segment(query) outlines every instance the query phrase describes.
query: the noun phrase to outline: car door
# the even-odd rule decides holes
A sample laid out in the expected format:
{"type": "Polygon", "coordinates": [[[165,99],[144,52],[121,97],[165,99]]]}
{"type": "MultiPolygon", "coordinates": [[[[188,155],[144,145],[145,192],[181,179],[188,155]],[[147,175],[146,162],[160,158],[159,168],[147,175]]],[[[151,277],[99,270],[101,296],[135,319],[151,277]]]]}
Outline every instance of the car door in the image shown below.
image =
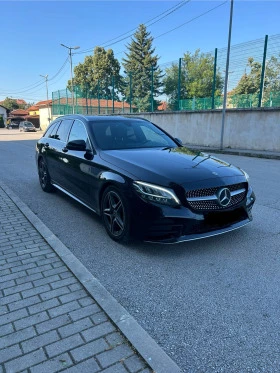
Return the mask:
{"type": "Polygon", "coordinates": [[[93,154],[92,146],[90,142],[88,134],[84,124],[81,120],[76,119],[73,124],[70,131],[68,141],[81,140],[85,140],[87,147],[87,152],[83,151],[74,150],[70,150],[66,148],[63,151],[64,173],[65,183],[67,191],[86,204],[91,206],[91,188],[94,183],[94,174],[92,173],[93,167],[93,163],[91,159],[87,159],[89,154],[93,154]]]}
{"type": "Polygon", "coordinates": [[[69,132],[73,122],[73,119],[63,119],[57,127],[56,131],[52,131],[51,135],[45,143],[44,150],[46,154],[48,169],[53,183],[57,184],[62,187],[65,187],[65,178],[64,155],[62,149],[64,149],[68,138],[69,132]]]}

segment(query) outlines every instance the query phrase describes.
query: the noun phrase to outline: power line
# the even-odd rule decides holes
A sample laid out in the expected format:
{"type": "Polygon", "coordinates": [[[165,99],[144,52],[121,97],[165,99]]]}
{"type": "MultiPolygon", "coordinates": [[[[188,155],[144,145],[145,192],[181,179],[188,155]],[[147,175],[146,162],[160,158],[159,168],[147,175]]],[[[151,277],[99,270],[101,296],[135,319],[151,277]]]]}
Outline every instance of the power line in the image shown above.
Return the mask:
{"type": "MultiPolygon", "coordinates": [[[[190,23],[207,14],[211,12],[225,4],[230,0],[227,0],[217,6],[214,7],[203,13],[202,13],[195,17],[176,27],[166,32],[155,37],[153,38],[156,39],[169,33],[185,25],[190,23]]],[[[117,55],[125,52],[124,50],[116,53],[113,54],[116,55],[117,55]]]]}
{"type": "MultiPolygon", "coordinates": [[[[169,15],[178,10],[183,6],[190,2],[192,0],[185,0],[181,2],[161,13],[157,16],[149,20],[144,23],[142,23],[148,27],[149,27],[158,22],[169,15]]],[[[101,46],[107,47],[118,43],[134,35],[134,33],[130,33],[134,31],[139,27],[136,27],[131,30],[124,33],[108,41],[101,44],[101,46]],[[125,35],[128,35],[122,38],[121,37],[125,35]]],[[[93,50],[95,46],[92,47],[79,52],[73,53],[74,54],[84,54],[89,52],[93,50]]]]}
{"type": "MultiPolygon", "coordinates": [[[[0,95],[1,94],[2,95],[13,94],[11,95],[20,94],[31,91],[34,93],[40,91],[38,90],[33,91],[38,87],[39,87],[46,83],[45,82],[40,80],[40,81],[29,86],[30,88],[22,90],[14,91],[1,91],[0,95]]],[[[68,55],[67,57],[63,64],[54,76],[48,80],[50,81],[56,78],[62,71],[65,67],[69,59],[68,55]]]]}
{"type": "Polygon", "coordinates": [[[178,26],[170,30],[155,37],[154,39],[156,39],[169,33],[175,30],[176,30],[181,27],[192,22],[205,15],[220,7],[228,2],[228,0],[225,1],[217,6],[216,6],[201,14],[178,26]]]}

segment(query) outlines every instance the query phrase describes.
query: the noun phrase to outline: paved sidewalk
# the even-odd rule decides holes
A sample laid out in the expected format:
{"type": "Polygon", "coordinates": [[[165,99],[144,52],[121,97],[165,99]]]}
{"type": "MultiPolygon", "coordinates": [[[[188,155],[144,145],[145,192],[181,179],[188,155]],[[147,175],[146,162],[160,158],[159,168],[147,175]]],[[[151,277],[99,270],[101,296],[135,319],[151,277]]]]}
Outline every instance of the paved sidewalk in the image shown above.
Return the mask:
{"type": "Polygon", "coordinates": [[[48,229],[12,191],[4,185],[0,185],[0,373],[13,373],[17,372],[32,373],[74,372],[91,373],[99,372],[108,373],[178,373],[180,369],[107,291],[48,229]]]}

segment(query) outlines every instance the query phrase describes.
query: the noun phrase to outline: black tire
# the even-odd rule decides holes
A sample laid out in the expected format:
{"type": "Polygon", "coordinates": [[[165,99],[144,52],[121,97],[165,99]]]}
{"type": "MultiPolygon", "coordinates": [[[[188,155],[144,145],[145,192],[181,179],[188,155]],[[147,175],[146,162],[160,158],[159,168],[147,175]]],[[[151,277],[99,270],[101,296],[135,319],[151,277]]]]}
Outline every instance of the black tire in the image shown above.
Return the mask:
{"type": "Polygon", "coordinates": [[[112,186],[110,186],[104,191],[101,202],[101,214],[103,223],[108,234],[112,239],[120,243],[128,243],[130,240],[130,213],[129,206],[127,200],[123,194],[120,190],[112,186]]]}
{"type": "Polygon", "coordinates": [[[39,180],[41,187],[44,192],[49,192],[47,193],[53,192],[55,191],[55,187],[51,184],[50,177],[48,171],[47,166],[43,158],[40,158],[38,165],[39,180]]]}

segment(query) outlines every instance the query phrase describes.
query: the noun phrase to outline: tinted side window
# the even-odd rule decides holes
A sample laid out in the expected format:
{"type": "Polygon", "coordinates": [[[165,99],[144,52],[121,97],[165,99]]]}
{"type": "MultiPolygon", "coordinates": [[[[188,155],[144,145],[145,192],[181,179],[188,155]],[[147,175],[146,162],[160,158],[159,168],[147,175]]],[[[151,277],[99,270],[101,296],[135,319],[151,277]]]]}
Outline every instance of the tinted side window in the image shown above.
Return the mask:
{"type": "Polygon", "coordinates": [[[59,121],[60,122],[56,122],[50,125],[44,135],[44,137],[51,137],[51,134],[54,133],[55,133],[59,123],[61,122],[59,121]]]}
{"type": "Polygon", "coordinates": [[[88,135],[84,125],[81,121],[77,120],[75,120],[71,129],[69,137],[69,141],[78,140],[84,140],[86,143],[88,139],[88,135]]]}
{"type": "Polygon", "coordinates": [[[64,119],[66,120],[62,120],[62,121],[56,133],[55,139],[65,142],[67,141],[68,134],[70,129],[73,122],[73,120],[71,119],[64,119]]]}

